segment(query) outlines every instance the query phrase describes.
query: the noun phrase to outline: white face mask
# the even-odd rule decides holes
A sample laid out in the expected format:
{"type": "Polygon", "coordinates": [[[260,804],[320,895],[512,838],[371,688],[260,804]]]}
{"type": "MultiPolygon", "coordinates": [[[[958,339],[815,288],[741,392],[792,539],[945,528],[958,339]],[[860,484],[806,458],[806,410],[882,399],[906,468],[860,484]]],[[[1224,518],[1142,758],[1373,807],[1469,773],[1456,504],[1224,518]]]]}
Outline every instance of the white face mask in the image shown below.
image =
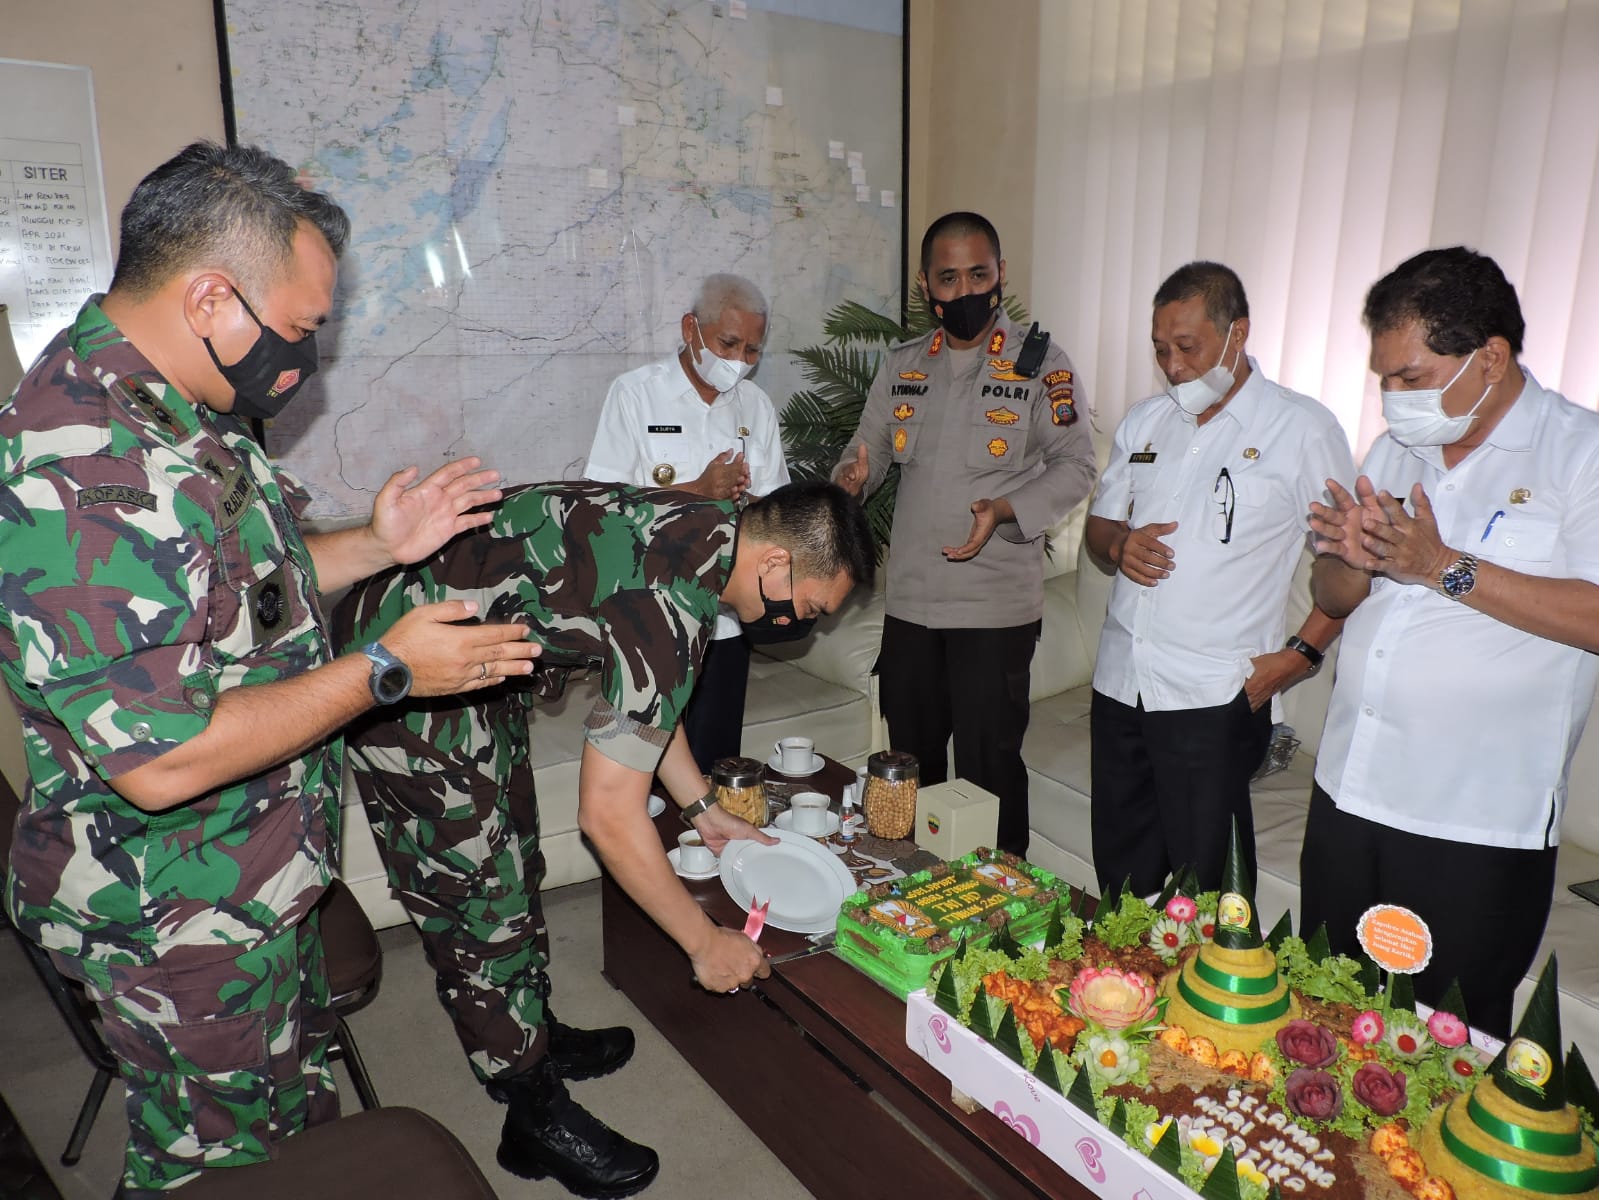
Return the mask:
{"type": "Polygon", "coordinates": [[[696,360],[690,347],[690,361],[698,377],[721,395],[731,391],[753,370],[752,364],[739,360],[725,359],[710,352],[704,338],[699,322],[696,317],[695,326],[701,338],[701,356],[696,360]]]}
{"type": "Polygon", "coordinates": [[[1236,354],[1233,368],[1224,367],[1221,359],[1225,357],[1227,341],[1236,322],[1231,322],[1228,327],[1217,364],[1199,378],[1178,383],[1168,383],[1167,393],[1185,412],[1196,417],[1202,414],[1222,399],[1234,385],[1237,360],[1236,354]]]}
{"type": "Polygon", "coordinates": [[[1440,446],[1452,444],[1464,437],[1480,406],[1492,389],[1491,383],[1470,411],[1462,416],[1450,417],[1443,411],[1442,400],[1444,392],[1457,381],[1475,356],[1474,350],[1457,372],[1442,388],[1393,391],[1382,390],[1381,402],[1389,433],[1403,446],[1440,446]]]}

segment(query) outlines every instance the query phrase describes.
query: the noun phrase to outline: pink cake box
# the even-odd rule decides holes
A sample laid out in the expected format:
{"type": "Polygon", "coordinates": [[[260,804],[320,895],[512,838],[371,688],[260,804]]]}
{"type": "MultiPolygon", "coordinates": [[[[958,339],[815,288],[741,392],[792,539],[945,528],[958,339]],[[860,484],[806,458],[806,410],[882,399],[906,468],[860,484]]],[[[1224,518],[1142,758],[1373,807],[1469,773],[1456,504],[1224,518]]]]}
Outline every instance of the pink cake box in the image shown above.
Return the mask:
{"type": "Polygon", "coordinates": [[[908,1047],[950,1080],[953,1086],[974,1099],[1086,1187],[1105,1200],[1194,1200],[1194,1194],[1185,1184],[1160,1169],[1058,1093],[1051,1092],[1016,1063],[946,1014],[925,991],[907,997],[906,1040],[908,1047]]]}
{"type": "MultiPolygon", "coordinates": [[[[975,1100],[1103,1200],[1194,1200],[1195,1192],[1132,1149],[1095,1120],[942,1010],[925,990],[907,997],[906,1044],[961,1091],[975,1100]]],[[[1491,1056],[1501,1048],[1501,1042],[1473,1028],[1471,1042],[1491,1056]]],[[[1418,1003],[1416,1011],[1424,1017],[1431,1010],[1418,1003]]]]}

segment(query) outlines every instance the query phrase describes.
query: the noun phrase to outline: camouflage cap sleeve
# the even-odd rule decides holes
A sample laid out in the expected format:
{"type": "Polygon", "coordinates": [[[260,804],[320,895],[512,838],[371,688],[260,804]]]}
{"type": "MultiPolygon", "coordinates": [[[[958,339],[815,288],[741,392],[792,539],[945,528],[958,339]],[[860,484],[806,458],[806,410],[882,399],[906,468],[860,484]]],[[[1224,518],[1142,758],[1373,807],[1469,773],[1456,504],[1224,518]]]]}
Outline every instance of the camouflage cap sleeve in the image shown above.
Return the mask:
{"type": "Polygon", "coordinates": [[[193,505],[153,470],[147,471],[131,460],[97,455],[59,461],[13,478],[0,492],[0,558],[8,565],[0,580],[0,611],[15,648],[12,669],[37,694],[106,778],[131,770],[201,732],[206,726],[210,704],[208,668],[203,647],[207,633],[209,557],[195,530],[193,505]]]}

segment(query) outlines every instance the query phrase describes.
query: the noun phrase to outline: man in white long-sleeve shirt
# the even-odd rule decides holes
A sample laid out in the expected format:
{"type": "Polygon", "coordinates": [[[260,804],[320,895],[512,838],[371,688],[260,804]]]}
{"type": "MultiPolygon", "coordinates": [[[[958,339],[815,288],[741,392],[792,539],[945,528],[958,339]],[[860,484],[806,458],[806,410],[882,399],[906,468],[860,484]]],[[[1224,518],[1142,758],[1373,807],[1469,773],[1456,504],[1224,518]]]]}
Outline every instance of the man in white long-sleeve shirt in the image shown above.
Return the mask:
{"type": "MultiPolygon", "coordinates": [[[[768,302],[753,282],[733,274],[712,274],[702,282],[692,306],[680,321],[683,343],[675,355],[620,375],[609,388],[584,473],[589,479],[677,489],[717,500],[763,496],[790,481],[771,397],[747,377],[759,361],[768,328],[768,302]]],[[[707,773],[716,759],[739,754],[750,652],[735,615],[725,609],[719,617],[684,722],[690,748],[700,768],[707,773]]]]}

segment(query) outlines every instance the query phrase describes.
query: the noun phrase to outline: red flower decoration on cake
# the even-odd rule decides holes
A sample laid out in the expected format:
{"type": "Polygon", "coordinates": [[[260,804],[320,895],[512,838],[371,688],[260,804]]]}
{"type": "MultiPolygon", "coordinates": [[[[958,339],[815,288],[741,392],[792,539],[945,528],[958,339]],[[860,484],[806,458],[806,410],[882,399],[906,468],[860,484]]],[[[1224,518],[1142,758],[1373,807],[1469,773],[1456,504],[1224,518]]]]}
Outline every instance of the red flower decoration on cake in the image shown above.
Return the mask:
{"type": "Polygon", "coordinates": [[[1295,1115],[1318,1121],[1329,1121],[1337,1117],[1342,1110],[1344,1099],[1341,1087],[1335,1078],[1325,1071],[1301,1068],[1294,1071],[1288,1078],[1285,1085],[1285,1099],[1288,1107],[1295,1115]]]}
{"type": "Polygon", "coordinates": [[[1370,1110],[1380,1116],[1393,1116],[1405,1106],[1407,1098],[1406,1078],[1403,1072],[1391,1072],[1380,1063],[1371,1062],[1363,1065],[1356,1071],[1351,1082],[1351,1089],[1356,1098],[1370,1110]]]}
{"type": "Polygon", "coordinates": [[[1339,1049],[1337,1038],[1332,1032],[1307,1020],[1297,1019],[1290,1022],[1276,1033],[1277,1047],[1288,1060],[1314,1068],[1327,1067],[1337,1060],[1339,1049]]]}

